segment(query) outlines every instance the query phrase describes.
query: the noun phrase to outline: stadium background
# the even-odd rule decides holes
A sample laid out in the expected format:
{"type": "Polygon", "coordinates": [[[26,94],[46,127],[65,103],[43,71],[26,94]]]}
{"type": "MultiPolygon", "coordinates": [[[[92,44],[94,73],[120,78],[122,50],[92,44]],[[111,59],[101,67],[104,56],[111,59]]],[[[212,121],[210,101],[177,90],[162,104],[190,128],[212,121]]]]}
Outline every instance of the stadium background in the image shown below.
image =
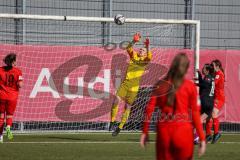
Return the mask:
{"type": "MultiPolygon", "coordinates": [[[[40,0],[42,1],[34,0],[2,0],[0,3],[0,9],[1,13],[20,13],[29,14],[52,15],[83,16],[91,16],[98,17],[100,16],[107,17],[111,15],[115,15],[121,13],[126,17],[139,18],[152,18],[175,19],[196,19],[201,21],[201,49],[239,49],[240,45],[240,30],[239,26],[240,22],[240,1],[236,0],[200,0],[202,1],[194,0],[135,0],[131,1],[125,0],[85,0],[81,1],[73,0],[40,0]]],[[[22,28],[18,24],[19,28],[15,28],[13,23],[11,32],[16,32],[20,34],[17,40],[20,44],[22,42],[21,33],[22,28]]],[[[8,41],[15,42],[14,37],[8,37],[8,41]]],[[[54,43],[54,39],[51,41],[48,37],[47,41],[54,43]]],[[[62,42],[65,44],[69,44],[69,42],[62,42]]],[[[22,23],[20,20],[15,23],[22,23]]],[[[30,43],[26,38],[26,43],[30,43]]],[[[184,45],[184,38],[182,41],[184,45]]],[[[96,34],[93,31],[92,34],[96,34]]]]}
{"type": "MultiPolygon", "coordinates": [[[[240,31],[239,26],[240,20],[239,1],[235,0],[226,1],[222,0],[203,1],[185,0],[163,0],[159,1],[155,0],[147,1],[143,0],[130,2],[126,0],[122,1],[106,0],[85,1],[68,0],[54,1],[46,0],[42,1],[32,0],[10,0],[0,2],[0,9],[1,13],[33,14],[46,15],[82,16],[111,17],[120,13],[129,18],[152,18],[175,19],[197,19],[201,21],[201,50],[205,50],[206,54],[211,52],[217,57],[218,52],[224,58],[228,53],[232,53],[232,50],[239,50],[240,42],[240,31]]],[[[122,34],[124,30],[119,32],[118,29],[111,28],[109,24],[103,23],[95,24],[92,26],[88,23],[84,23],[80,25],[73,22],[67,24],[64,22],[53,23],[49,21],[18,20],[12,21],[5,20],[0,23],[1,42],[10,44],[43,45],[60,45],[79,46],[106,45],[109,39],[116,41],[128,40],[130,37],[122,34]],[[98,38],[92,39],[93,36],[98,38]]],[[[153,36],[153,47],[160,43],[164,45],[160,47],[192,48],[191,36],[192,32],[191,27],[186,25],[174,30],[171,38],[175,40],[170,43],[165,43],[153,36]]],[[[239,125],[235,124],[226,124],[222,125],[222,129],[229,131],[239,131],[239,125]]],[[[76,126],[80,124],[67,124],[66,129],[74,129],[68,126],[76,126]]],[[[132,28],[125,28],[125,30],[135,30],[132,28]]],[[[60,124],[60,127],[65,128],[64,124],[60,124]]],[[[59,127],[57,123],[57,126],[49,126],[54,128],[59,127]]],[[[34,126],[31,124],[30,130],[34,126]]],[[[45,126],[41,122],[41,126],[45,126]]],[[[235,108],[238,106],[235,103],[235,108]]]]}

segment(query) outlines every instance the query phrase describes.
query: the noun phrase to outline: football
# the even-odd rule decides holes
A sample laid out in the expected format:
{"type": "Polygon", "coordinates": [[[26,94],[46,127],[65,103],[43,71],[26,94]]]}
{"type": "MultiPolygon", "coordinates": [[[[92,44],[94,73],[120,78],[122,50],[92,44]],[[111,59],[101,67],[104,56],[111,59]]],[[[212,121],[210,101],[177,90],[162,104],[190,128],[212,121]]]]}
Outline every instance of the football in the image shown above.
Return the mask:
{"type": "Polygon", "coordinates": [[[119,14],[117,14],[114,18],[114,22],[118,25],[123,25],[125,22],[125,17],[123,15],[119,14]]]}

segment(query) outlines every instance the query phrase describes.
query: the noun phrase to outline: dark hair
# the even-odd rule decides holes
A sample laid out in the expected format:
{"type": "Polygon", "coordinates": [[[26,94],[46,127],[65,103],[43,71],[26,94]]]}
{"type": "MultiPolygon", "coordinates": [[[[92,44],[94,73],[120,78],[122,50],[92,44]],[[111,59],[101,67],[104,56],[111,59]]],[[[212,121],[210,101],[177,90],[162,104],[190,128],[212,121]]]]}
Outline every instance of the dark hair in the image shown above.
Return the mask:
{"type": "Polygon", "coordinates": [[[210,75],[214,76],[214,69],[212,64],[206,63],[205,65],[204,63],[204,68],[208,71],[210,75]]]}
{"type": "Polygon", "coordinates": [[[17,54],[11,53],[9,54],[5,57],[3,61],[4,61],[4,63],[8,66],[12,66],[12,63],[16,61],[16,55],[17,54]]]}
{"type": "Polygon", "coordinates": [[[12,53],[11,53],[7,55],[3,60],[6,65],[5,69],[8,70],[12,69],[12,65],[14,61],[15,63],[16,59],[16,54],[12,53]]]}
{"type": "Polygon", "coordinates": [[[216,65],[216,67],[217,65],[224,74],[224,69],[223,69],[221,61],[217,59],[213,60],[211,64],[213,65],[214,62],[216,65]]]}

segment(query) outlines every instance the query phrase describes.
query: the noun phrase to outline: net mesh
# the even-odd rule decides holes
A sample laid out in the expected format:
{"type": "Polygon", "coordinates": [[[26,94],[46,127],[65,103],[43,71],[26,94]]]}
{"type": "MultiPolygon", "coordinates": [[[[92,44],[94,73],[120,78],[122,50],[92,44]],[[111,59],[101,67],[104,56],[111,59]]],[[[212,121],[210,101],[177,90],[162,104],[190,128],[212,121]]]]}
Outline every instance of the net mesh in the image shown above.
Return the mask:
{"type": "MultiPolygon", "coordinates": [[[[51,130],[55,131],[64,130],[107,130],[110,119],[111,106],[115,97],[115,93],[121,83],[124,79],[129,60],[129,57],[125,49],[127,42],[131,40],[134,33],[138,32],[142,34],[142,40],[146,37],[150,38],[151,49],[153,53],[153,58],[141,80],[139,92],[132,107],[129,119],[123,129],[130,130],[137,130],[141,129],[144,111],[154,84],[165,75],[174,55],[180,51],[184,51],[188,54],[191,61],[191,65],[188,76],[193,77],[194,63],[195,25],[171,24],[156,24],[134,23],[127,23],[123,25],[116,25],[115,23],[44,20],[0,19],[0,56],[1,60],[7,53],[15,52],[18,56],[17,63],[18,67],[22,70],[24,78],[24,86],[21,90],[17,108],[14,118],[16,130],[28,131],[41,130],[51,130]]],[[[121,104],[117,120],[120,120],[123,109],[123,104],[121,104]]],[[[143,41],[134,46],[136,50],[143,46],[143,41]]],[[[157,111],[153,114],[157,115],[157,111]]]]}

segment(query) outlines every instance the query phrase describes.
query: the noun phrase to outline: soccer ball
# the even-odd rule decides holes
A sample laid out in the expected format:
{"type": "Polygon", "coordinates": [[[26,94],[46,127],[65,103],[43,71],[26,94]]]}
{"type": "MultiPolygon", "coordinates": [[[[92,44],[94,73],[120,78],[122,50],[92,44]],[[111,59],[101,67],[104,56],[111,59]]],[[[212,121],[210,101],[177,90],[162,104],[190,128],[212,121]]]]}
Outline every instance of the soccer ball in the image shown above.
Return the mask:
{"type": "Polygon", "coordinates": [[[125,22],[125,17],[123,15],[119,14],[117,14],[114,18],[114,22],[118,25],[123,25],[125,22]]]}

